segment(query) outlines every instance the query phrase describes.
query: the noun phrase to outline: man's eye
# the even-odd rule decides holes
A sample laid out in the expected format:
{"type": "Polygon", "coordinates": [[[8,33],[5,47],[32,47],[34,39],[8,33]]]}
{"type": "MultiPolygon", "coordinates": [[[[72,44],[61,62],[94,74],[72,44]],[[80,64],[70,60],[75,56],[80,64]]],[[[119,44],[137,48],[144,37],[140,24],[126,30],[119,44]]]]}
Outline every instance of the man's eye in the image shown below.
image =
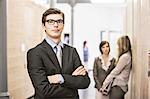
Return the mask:
{"type": "Polygon", "coordinates": [[[49,23],[54,23],[56,21],[52,20],[49,20],[49,23]]]}
{"type": "Polygon", "coordinates": [[[59,23],[61,23],[61,20],[56,21],[59,23]]]}
{"type": "Polygon", "coordinates": [[[63,20],[59,20],[56,22],[60,23],[63,23],[63,20]]]}

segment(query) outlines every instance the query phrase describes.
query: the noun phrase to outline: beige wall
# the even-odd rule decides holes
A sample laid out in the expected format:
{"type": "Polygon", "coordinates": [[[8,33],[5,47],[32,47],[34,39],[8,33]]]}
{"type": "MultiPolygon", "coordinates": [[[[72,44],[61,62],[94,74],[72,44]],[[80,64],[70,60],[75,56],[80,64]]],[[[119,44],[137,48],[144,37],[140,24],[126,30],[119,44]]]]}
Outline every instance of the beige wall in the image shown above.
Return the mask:
{"type": "Polygon", "coordinates": [[[150,48],[150,44],[147,42],[150,42],[149,36],[150,28],[149,29],[150,23],[150,2],[149,0],[127,0],[127,11],[126,24],[127,22],[126,29],[127,33],[131,33],[133,50],[133,60],[132,77],[131,84],[130,89],[131,89],[129,94],[129,98],[127,99],[150,99],[149,94],[150,92],[148,87],[150,84],[150,82],[148,76],[148,51],[150,48]]]}
{"type": "Polygon", "coordinates": [[[36,4],[30,0],[8,0],[7,8],[8,12],[7,13],[8,19],[7,24],[8,22],[7,30],[8,28],[7,40],[8,48],[7,53],[8,51],[7,59],[8,57],[8,88],[10,95],[12,98],[10,99],[24,99],[29,96],[33,93],[33,90],[27,73],[26,64],[26,53],[29,48],[34,47],[37,43],[41,42],[43,35],[42,31],[41,18],[43,12],[45,8],[41,6],[36,4]]]}

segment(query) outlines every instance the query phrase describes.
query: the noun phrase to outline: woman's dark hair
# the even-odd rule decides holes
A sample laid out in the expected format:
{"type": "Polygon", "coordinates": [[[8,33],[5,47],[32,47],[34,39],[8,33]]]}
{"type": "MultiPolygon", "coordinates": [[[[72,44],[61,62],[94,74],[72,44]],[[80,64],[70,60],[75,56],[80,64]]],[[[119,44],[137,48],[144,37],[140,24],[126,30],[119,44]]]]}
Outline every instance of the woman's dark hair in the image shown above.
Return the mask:
{"type": "Polygon", "coordinates": [[[109,53],[110,51],[110,46],[108,41],[101,41],[100,46],[99,44],[99,49],[101,53],[102,54],[103,54],[102,49],[103,45],[108,44],[109,48],[109,53]]]}

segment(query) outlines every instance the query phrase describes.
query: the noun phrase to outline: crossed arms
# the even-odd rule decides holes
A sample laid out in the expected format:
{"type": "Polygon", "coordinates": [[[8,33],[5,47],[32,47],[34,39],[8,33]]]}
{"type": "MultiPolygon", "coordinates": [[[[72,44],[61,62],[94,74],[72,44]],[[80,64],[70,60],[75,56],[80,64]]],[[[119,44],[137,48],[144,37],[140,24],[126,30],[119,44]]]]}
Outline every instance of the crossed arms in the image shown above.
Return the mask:
{"type": "Polygon", "coordinates": [[[73,63],[76,67],[75,67],[76,69],[71,73],[73,74],[67,73],[60,73],[62,74],[57,73],[49,76],[47,76],[47,71],[44,65],[42,60],[44,60],[48,61],[48,59],[41,59],[41,56],[45,53],[38,50],[30,50],[29,52],[28,50],[27,58],[28,72],[31,79],[33,85],[35,89],[35,91],[39,93],[45,97],[53,97],[60,96],[61,98],[61,94],[63,97],[64,95],[63,93],[67,93],[70,94],[70,92],[75,92],[72,90],[83,89],[84,89],[88,87],[90,83],[90,79],[85,68],[82,66],[81,65],[80,59],[76,51],[77,50],[74,50],[72,56],[74,56],[73,63]],[[63,83],[62,80],[59,79],[62,77],[64,81],[63,83]],[[62,90],[63,92],[62,94],[62,90]]]}
{"type": "MultiPolygon", "coordinates": [[[[60,84],[64,82],[64,80],[61,74],[57,74],[49,76],[48,77],[48,78],[51,84],[56,84],[60,83],[60,84]]],[[[83,67],[85,66],[79,66],[72,74],[72,76],[85,76],[87,72],[85,68],[83,67]]]]}

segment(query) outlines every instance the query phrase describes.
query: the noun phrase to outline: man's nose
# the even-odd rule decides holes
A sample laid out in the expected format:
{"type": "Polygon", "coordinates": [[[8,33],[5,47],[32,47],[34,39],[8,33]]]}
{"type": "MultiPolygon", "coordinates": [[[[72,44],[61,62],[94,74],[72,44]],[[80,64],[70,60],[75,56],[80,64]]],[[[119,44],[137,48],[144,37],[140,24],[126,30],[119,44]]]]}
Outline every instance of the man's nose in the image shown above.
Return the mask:
{"type": "Polygon", "coordinates": [[[58,26],[58,22],[56,20],[54,23],[54,26],[58,26]]]}

